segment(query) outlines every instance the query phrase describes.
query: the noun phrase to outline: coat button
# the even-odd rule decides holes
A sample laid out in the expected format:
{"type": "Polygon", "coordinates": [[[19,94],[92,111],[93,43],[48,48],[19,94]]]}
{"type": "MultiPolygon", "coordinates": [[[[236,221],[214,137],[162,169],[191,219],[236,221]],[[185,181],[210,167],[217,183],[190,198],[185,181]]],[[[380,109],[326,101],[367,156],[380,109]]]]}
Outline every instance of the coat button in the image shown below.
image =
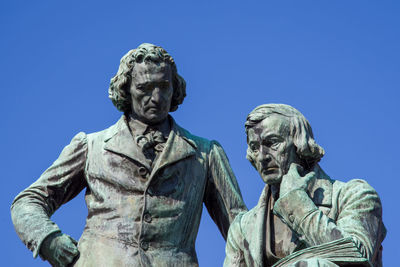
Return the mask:
{"type": "Polygon", "coordinates": [[[144,241],[141,241],[140,246],[143,250],[147,250],[149,247],[149,243],[144,241]]]}
{"type": "Polygon", "coordinates": [[[145,213],[144,216],[144,221],[148,223],[151,223],[152,219],[152,217],[149,213],[145,213]]]}
{"type": "Polygon", "coordinates": [[[138,171],[139,175],[143,177],[143,178],[147,178],[147,176],[148,172],[146,168],[142,166],[143,167],[139,167],[138,171]]]}

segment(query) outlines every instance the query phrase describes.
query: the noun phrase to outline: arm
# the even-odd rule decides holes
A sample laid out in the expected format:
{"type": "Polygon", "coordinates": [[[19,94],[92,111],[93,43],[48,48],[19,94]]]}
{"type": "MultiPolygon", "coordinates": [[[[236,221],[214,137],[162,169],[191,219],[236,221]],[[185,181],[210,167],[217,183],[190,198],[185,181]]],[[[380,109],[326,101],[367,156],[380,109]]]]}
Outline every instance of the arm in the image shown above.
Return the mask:
{"type": "Polygon", "coordinates": [[[223,149],[216,141],[212,141],[208,161],[208,173],[206,189],[204,200],[205,204],[210,215],[218,227],[225,240],[226,239],[230,223],[231,223],[239,212],[244,211],[248,211],[243,201],[236,178],[231,168],[227,157],[223,149]]]}
{"type": "Polygon", "coordinates": [[[327,216],[315,205],[306,192],[304,187],[291,190],[278,199],[274,207],[274,212],[305,241],[308,246],[315,246],[345,237],[352,237],[355,244],[359,249],[363,256],[371,261],[375,261],[375,255],[379,249],[382,238],[383,225],[382,222],[382,210],[379,198],[375,190],[364,181],[360,180],[352,180],[344,185],[340,190],[336,205],[338,209],[338,216],[335,222],[327,216]]]}
{"type": "Polygon", "coordinates": [[[11,207],[11,214],[15,229],[17,233],[26,246],[33,252],[33,256],[37,257],[43,242],[46,238],[61,232],[59,228],[54,222],[50,220],[51,215],[63,204],[75,197],[86,185],[83,174],[85,165],[87,150],[87,142],[85,133],[80,133],[74,137],[69,145],[64,148],[59,157],[41,176],[38,180],[18,195],[14,200],[11,207]]]}
{"type": "Polygon", "coordinates": [[[226,256],[224,262],[224,267],[242,267],[246,266],[243,248],[243,235],[241,229],[240,223],[243,213],[237,215],[235,219],[232,223],[229,229],[228,234],[226,245],[226,250],[225,248],[226,256]]]}

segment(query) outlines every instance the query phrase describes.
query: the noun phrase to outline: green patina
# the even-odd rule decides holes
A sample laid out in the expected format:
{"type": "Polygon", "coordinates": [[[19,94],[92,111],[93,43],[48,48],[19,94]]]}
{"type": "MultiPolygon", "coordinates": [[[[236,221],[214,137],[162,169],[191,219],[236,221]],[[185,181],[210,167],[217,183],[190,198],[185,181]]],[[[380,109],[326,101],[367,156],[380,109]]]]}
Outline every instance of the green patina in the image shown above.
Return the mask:
{"type": "Polygon", "coordinates": [[[57,160],[41,176],[38,180],[18,195],[13,202],[11,210],[14,226],[21,239],[33,252],[35,257],[39,255],[55,266],[198,266],[195,243],[204,203],[224,238],[226,238],[229,226],[239,212],[246,210],[237,182],[224,151],[216,141],[210,141],[193,135],[176,124],[169,112],[175,111],[182,102],[186,94],[186,82],[179,76],[173,59],[163,48],[149,44],[142,44],[136,49],[130,51],[123,57],[117,75],[111,80],[109,95],[115,106],[124,113],[120,120],[108,129],[90,134],[80,133],[74,137],[69,145],[65,147],[57,160]],[[73,198],[85,188],[85,197],[88,213],[85,229],[78,243],[63,233],[50,217],[59,207],[73,198]]]}
{"type": "Polygon", "coordinates": [[[239,214],[231,225],[228,236],[224,266],[334,266],[381,266],[381,245],[386,233],[382,220],[382,212],[381,203],[376,191],[363,180],[352,180],[346,183],[333,180],[322,170],[318,163],[325,151],[315,142],[310,124],[300,112],[290,106],[281,104],[266,104],[258,107],[250,113],[245,124],[248,141],[247,157],[259,173],[266,185],[256,207],[247,212],[239,214]]]}

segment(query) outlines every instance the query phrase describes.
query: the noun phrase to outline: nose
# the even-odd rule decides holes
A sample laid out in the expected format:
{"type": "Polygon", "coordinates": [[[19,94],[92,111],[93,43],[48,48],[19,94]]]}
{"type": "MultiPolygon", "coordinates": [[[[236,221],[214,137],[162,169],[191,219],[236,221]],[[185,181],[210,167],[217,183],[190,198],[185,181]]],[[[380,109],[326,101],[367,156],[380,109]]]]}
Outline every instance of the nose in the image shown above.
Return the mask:
{"type": "Polygon", "coordinates": [[[159,104],[161,99],[161,91],[159,87],[157,86],[155,87],[154,88],[152,92],[151,101],[154,103],[159,104]]]}
{"type": "Polygon", "coordinates": [[[261,163],[268,163],[270,162],[272,158],[267,148],[263,148],[263,146],[261,146],[259,152],[257,156],[258,161],[261,163]]]}

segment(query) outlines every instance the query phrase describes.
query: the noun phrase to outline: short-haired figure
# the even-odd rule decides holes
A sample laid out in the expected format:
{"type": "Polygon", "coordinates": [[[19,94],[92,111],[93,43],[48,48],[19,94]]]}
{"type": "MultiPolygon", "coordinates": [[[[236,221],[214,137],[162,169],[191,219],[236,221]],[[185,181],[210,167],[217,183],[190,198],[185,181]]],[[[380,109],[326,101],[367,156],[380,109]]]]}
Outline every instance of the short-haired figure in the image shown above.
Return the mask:
{"type": "Polygon", "coordinates": [[[177,125],[169,113],[176,110],[186,96],[186,83],[178,74],[174,60],[163,48],[145,43],[123,56],[117,74],[111,80],[109,96],[114,104],[123,114],[119,121],[106,130],[90,134],[78,133],[63,150],[57,160],[43,173],[39,179],[16,197],[11,207],[12,219],[18,235],[35,256],[39,255],[54,266],[106,267],[141,266],[198,266],[195,243],[204,203],[222,235],[226,238],[229,226],[239,212],[246,210],[237,182],[223,149],[217,142],[198,137],[177,125]],[[85,229],[78,242],[62,232],[49,218],[60,206],[73,198],[84,189],[86,190],[85,199],[88,210],[85,229]]]}
{"type": "Polygon", "coordinates": [[[346,183],[331,179],[321,168],[318,163],[324,154],[324,150],[315,142],[310,124],[300,112],[291,106],[280,104],[267,104],[256,107],[248,116],[245,125],[248,146],[247,158],[256,169],[266,184],[256,207],[247,212],[240,213],[230,227],[227,242],[224,266],[347,266],[381,266],[381,245],[386,233],[382,220],[382,209],[380,200],[375,190],[363,180],[352,180],[346,183]]]}

